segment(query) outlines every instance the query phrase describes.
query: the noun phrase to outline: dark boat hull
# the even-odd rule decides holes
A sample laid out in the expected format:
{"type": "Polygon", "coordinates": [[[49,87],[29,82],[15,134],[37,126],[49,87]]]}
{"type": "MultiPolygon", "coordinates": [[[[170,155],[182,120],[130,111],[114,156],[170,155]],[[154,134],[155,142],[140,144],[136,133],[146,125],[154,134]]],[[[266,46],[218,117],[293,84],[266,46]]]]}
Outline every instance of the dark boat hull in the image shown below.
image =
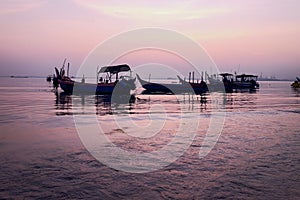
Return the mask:
{"type": "Polygon", "coordinates": [[[246,89],[250,90],[254,90],[259,88],[259,84],[258,83],[242,82],[233,82],[231,83],[224,83],[225,85],[226,91],[241,90],[246,90],[246,89]]]}
{"type": "Polygon", "coordinates": [[[259,85],[252,83],[247,82],[243,83],[237,83],[233,82],[233,86],[232,84],[233,89],[255,89],[259,88],[259,85]]]}
{"type": "Polygon", "coordinates": [[[127,87],[125,84],[119,83],[103,83],[95,84],[87,83],[83,83],[71,81],[66,81],[60,80],[59,84],[60,84],[61,89],[68,93],[78,93],[97,94],[106,94],[110,95],[114,92],[116,94],[130,94],[130,92],[131,88],[127,87]]]}
{"type": "Polygon", "coordinates": [[[149,83],[145,83],[147,84],[142,84],[142,87],[149,93],[168,93],[175,94],[189,92],[194,92],[191,90],[189,90],[189,88],[181,84],[163,84],[149,83]]]}
{"type": "Polygon", "coordinates": [[[191,83],[183,82],[179,84],[172,84],[158,83],[154,83],[146,81],[145,81],[138,76],[140,75],[137,75],[137,79],[138,79],[142,86],[146,91],[143,93],[168,93],[172,94],[191,93],[196,93],[196,94],[208,92],[207,87],[203,87],[203,85],[200,86],[200,85],[196,83],[192,84],[191,83]]]}

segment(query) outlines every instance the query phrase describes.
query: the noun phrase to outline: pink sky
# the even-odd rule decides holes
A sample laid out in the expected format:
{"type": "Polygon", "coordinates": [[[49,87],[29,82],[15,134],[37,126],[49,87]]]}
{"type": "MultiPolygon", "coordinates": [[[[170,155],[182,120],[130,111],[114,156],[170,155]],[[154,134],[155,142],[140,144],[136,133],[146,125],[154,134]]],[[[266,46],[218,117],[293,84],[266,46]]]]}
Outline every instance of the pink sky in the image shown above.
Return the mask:
{"type": "Polygon", "coordinates": [[[1,0],[0,5],[0,24],[1,28],[0,43],[0,75],[40,75],[45,76],[52,72],[54,66],[60,66],[64,58],[68,58],[72,65],[74,73],[91,50],[106,39],[116,34],[133,29],[145,27],[159,27],[174,30],[186,35],[194,40],[204,47],[216,63],[221,71],[234,71],[247,72],[268,75],[273,75],[283,78],[293,78],[297,75],[300,76],[300,0],[251,0],[247,1],[233,0],[223,1],[219,0],[213,1],[203,0],[177,1],[131,1],[113,0],[109,1],[77,0],[25,0],[1,0]]]}

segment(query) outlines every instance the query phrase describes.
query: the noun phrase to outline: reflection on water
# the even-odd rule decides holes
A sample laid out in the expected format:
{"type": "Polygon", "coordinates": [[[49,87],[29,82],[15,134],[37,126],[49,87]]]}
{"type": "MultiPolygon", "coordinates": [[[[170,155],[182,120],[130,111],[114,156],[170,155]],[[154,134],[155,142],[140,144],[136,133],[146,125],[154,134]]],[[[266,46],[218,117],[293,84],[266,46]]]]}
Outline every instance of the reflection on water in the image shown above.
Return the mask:
{"type": "Polygon", "coordinates": [[[71,110],[72,108],[72,99],[71,95],[63,92],[60,93],[56,92],[55,93],[56,98],[55,103],[55,109],[57,110],[56,114],[59,115],[65,115],[72,114],[71,110]]]}
{"type": "Polygon", "coordinates": [[[255,110],[256,108],[257,100],[257,96],[255,95],[244,93],[228,93],[230,94],[226,94],[226,103],[225,103],[227,111],[234,110],[244,109],[251,110],[255,110]]]}
{"type": "Polygon", "coordinates": [[[220,96],[219,100],[225,104],[226,118],[222,133],[215,147],[204,159],[198,159],[199,151],[208,126],[210,122],[210,113],[214,112],[212,94],[192,96],[186,95],[175,96],[171,95],[136,95],[134,102],[124,104],[112,103],[109,97],[92,95],[78,96],[69,95],[59,91],[56,95],[49,84],[43,79],[0,79],[0,162],[1,166],[0,185],[0,199],[142,199],[226,199],[299,199],[299,172],[299,145],[300,95],[299,90],[290,89],[290,82],[261,82],[261,88],[255,93],[238,92],[220,96]],[[75,128],[73,114],[85,117],[96,116],[97,120],[105,125],[107,137],[117,145],[127,150],[146,151],[158,149],[162,145],[168,143],[175,133],[182,112],[192,112],[197,113],[200,128],[188,150],[176,161],[163,169],[145,174],[133,174],[115,170],[95,160],[83,146],[75,128]],[[148,124],[150,110],[157,121],[161,120],[164,112],[167,116],[166,128],[159,134],[143,140],[124,133],[130,128],[127,124],[127,115],[141,125],[148,124]],[[123,121],[124,131],[110,124],[117,115],[123,121]]]}
{"type": "MultiPolygon", "coordinates": [[[[59,115],[86,114],[92,110],[87,108],[95,107],[95,113],[91,114],[102,115],[110,115],[124,113],[130,114],[147,113],[152,104],[160,104],[172,108],[174,105],[183,104],[187,105],[188,110],[192,111],[196,111],[200,113],[207,113],[212,112],[214,108],[212,104],[211,94],[193,95],[185,94],[174,96],[176,95],[153,95],[149,94],[137,95],[131,97],[129,103],[127,99],[121,103],[112,102],[112,97],[109,95],[73,95],[63,92],[57,92],[56,94],[55,109],[57,110],[56,114],[59,115]],[[76,107],[75,109],[71,99],[76,100],[76,107]],[[78,108],[86,108],[80,112],[75,112],[81,110],[78,108]]],[[[260,98],[261,94],[251,92],[247,92],[229,93],[219,97],[225,106],[224,112],[250,111],[254,111],[260,108],[269,108],[270,104],[260,98]]],[[[175,109],[170,112],[176,112],[176,109],[175,109]]],[[[296,97],[300,93],[295,93],[296,97]]],[[[177,112],[181,112],[179,109],[177,112]]]]}
{"type": "MultiPolygon", "coordinates": [[[[137,113],[143,113],[143,110],[148,109],[145,104],[151,105],[152,104],[161,104],[172,107],[173,104],[178,104],[182,103],[188,105],[189,109],[194,111],[195,110],[199,111],[199,113],[204,112],[213,112],[211,93],[207,93],[202,95],[186,95],[188,94],[177,95],[176,98],[172,95],[168,95],[158,94],[154,95],[148,94],[141,94],[134,96],[129,100],[125,99],[125,101],[120,103],[111,102],[111,96],[107,95],[70,95],[63,92],[58,92],[56,95],[56,102],[55,106],[57,111],[57,115],[82,114],[88,114],[82,110],[78,110],[79,107],[83,107],[90,111],[88,108],[94,106],[97,110],[92,114],[103,115],[109,115],[116,114],[122,110],[132,114],[137,113]],[[76,107],[75,109],[71,99],[76,99],[76,107]]],[[[299,97],[300,93],[298,89],[289,88],[288,83],[283,88],[283,84],[278,84],[271,82],[262,82],[262,88],[259,90],[239,90],[238,92],[230,93],[226,93],[224,97],[220,97],[219,101],[223,101],[225,108],[225,112],[257,111],[273,109],[271,110],[293,109],[293,105],[299,103],[299,99],[293,99],[293,97],[299,97]]]]}
{"type": "MultiPolygon", "coordinates": [[[[83,107],[88,108],[94,106],[96,110],[96,115],[110,115],[120,113],[117,111],[126,111],[130,114],[141,113],[145,113],[145,110],[149,109],[152,103],[159,104],[169,105],[176,104],[180,104],[180,103],[188,105],[189,110],[199,109],[201,112],[207,109],[208,98],[208,94],[198,95],[181,95],[177,96],[173,95],[132,95],[129,100],[127,98],[123,103],[117,102],[117,103],[112,101],[112,95],[72,95],[68,93],[62,92],[55,92],[56,99],[55,102],[55,109],[57,110],[56,115],[70,115],[75,114],[74,110],[78,110],[78,108],[74,108],[73,100],[75,99],[78,104],[75,105],[78,107],[83,107]]],[[[87,114],[83,112],[82,114],[87,114]]],[[[76,113],[77,114],[81,113],[76,113]]]]}
{"type": "Polygon", "coordinates": [[[291,88],[291,89],[295,95],[295,97],[299,97],[300,95],[300,88],[291,88]]]}

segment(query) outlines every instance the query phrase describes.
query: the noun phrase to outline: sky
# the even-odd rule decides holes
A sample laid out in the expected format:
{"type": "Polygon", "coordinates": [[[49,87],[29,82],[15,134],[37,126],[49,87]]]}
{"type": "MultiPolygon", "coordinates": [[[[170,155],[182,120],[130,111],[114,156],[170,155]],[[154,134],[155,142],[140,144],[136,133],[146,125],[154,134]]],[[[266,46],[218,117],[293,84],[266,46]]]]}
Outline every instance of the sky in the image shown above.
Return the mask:
{"type": "Polygon", "coordinates": [[[71,64],[71,73],[76,74],[76,71],[87,56],[96,46],[114,35],[131,30],[146,27],[156,27],[176,31],[187,36],[203,47],[216,64],[220,71],[227,72],[235,71],[259,74],[266,76],[275,76],[279,78],[293,78],[300,75],[300,1],[296,0],[214,0],[189,0],[185,1],[177,0],[168,1],[118,0],[103,1],[99,0],[0,0],[0,25],[1,29],[0,38],[0,75],[33,75],[46,76],[53,71],[53,67],[61,66],[65,57],[71,64]]]}

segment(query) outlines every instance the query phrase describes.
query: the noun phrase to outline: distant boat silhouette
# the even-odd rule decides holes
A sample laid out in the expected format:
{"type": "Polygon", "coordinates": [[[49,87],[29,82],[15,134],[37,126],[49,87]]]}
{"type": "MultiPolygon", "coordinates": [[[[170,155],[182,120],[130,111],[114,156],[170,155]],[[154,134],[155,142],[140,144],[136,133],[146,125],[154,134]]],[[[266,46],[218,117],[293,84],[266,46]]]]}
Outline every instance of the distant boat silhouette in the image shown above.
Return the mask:
{"type": "Polygon", "coordinates": [[[52,78],[51,74],[50,76],[49,74],[46,78],[47,83],[48,82],[51,82],[52,78]]]}
{"type": "Polygon", "coordinates": [[[296,77],[296,79],[291,85],[291,87],[296,88],[300,88],[300,78],[298,77],[296,77]]]}
{"type": "Polygon", "coordinates": [[[12,75],[12,76],[9,77],[13,78],[29,78],[29,76],[17,76],[12,75]]]}

